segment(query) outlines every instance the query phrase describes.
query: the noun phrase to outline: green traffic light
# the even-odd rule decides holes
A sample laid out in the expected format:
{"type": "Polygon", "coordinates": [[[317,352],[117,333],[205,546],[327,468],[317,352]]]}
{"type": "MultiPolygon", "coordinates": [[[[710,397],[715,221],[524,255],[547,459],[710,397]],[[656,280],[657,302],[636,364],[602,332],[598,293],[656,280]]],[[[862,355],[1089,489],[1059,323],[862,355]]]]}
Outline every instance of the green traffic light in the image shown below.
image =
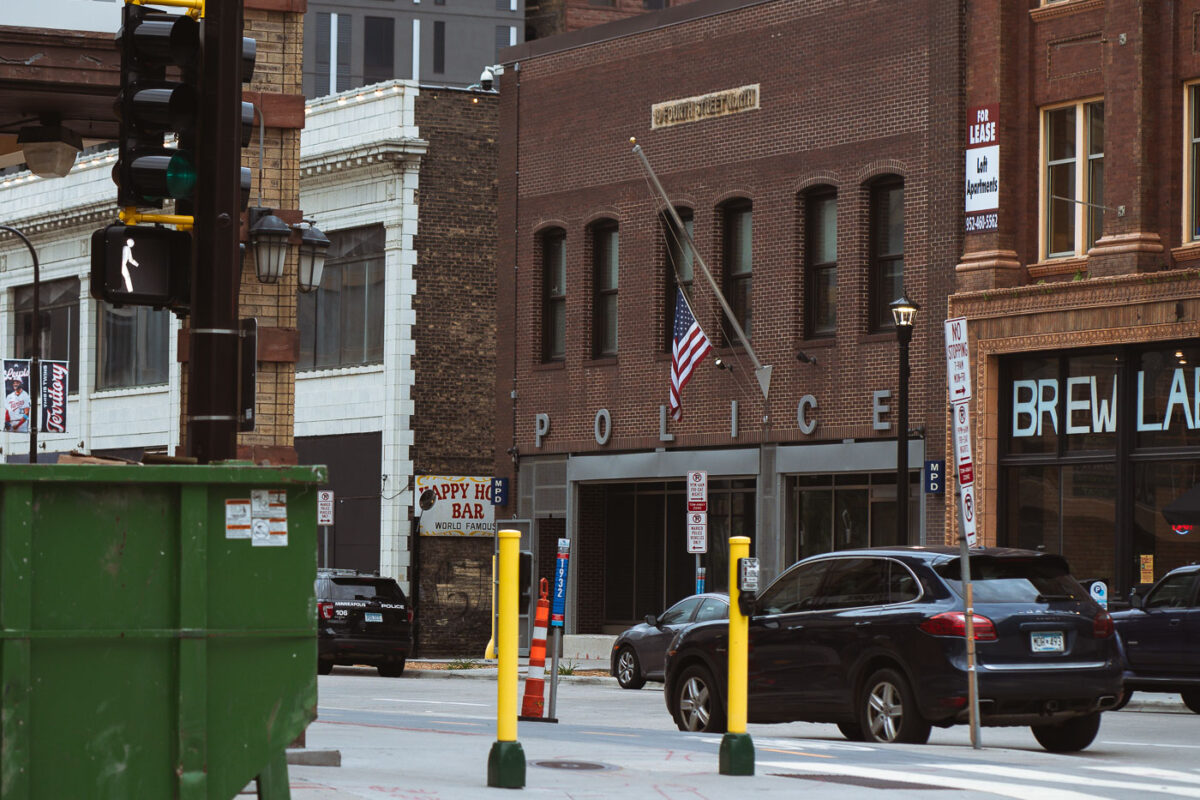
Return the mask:
{"type": "Polygon", "coordinates": [[[181,199],[190,198],[193,194],[197,179],[197,172],[190,154],[182,152],[178,152],[171,157],[166,169],[166,183],[168,191],[170,197],[181,199]]]}

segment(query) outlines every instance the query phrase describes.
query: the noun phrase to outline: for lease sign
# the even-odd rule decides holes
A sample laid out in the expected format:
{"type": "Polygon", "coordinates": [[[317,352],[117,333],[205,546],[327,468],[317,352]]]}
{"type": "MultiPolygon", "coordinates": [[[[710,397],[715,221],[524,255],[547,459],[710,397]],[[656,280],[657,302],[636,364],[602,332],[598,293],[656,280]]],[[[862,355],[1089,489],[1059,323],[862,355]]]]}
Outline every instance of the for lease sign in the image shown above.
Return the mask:
{"type": "Polygon", "coordinates": [[[491,477],[445,476],[417,476],[415,497],[417,502],[427,490],[431,492],[432,504],[429,508],[419,511],[419,533],[424,536],[492,536],[496,532],[495,508],[491,503],[491,477]]]}

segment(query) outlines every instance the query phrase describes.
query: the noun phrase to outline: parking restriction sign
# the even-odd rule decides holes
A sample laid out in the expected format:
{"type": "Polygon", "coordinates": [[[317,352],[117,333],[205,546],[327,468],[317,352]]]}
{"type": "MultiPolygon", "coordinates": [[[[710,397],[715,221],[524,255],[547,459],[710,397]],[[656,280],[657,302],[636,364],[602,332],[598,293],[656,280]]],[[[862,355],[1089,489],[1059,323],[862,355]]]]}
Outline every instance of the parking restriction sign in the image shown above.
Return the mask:
{"type": "Polygon", "coordinates": [[[334,525],[334,492],[331,490],[318,490],[317,517],[317,522],[318,526],[330,526],[334,525]]]}
{"type": "Polygon", "coordinates": [[[689,512],[687,516],[687,552],[701,554],[707,552],[707,512],[689,512]]]}
{"type": "Polygon", "coordinates": [[[689,471],[687,479],[687,499],[689,512],[707,512],[707,471],[689,471]]]}

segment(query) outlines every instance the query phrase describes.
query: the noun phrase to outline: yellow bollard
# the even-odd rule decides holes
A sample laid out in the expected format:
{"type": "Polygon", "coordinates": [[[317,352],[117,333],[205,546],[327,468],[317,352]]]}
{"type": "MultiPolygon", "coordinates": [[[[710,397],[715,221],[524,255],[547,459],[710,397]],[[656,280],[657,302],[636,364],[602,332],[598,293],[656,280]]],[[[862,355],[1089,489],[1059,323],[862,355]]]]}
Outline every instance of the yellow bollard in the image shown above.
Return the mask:
{"type": "Polygon", "coordinates": [[[491,604],[491,620],[490,637],[485,649],[484,659],[496,659],[496,649],[495,645],[496,639],[496,585],[497,563],[497,556],[493,555],[492,559],[491,604]]]}
{"type": "Polygon", "coordinates": [[[518,652],[519,602],[519,550],[520,532],[513,530],[498,531],[499,543],[499,570],[497,640],[498,660],[497,709],[497,740],[491,748],[488,761],[488,786],[503,788],[524,788],[526,765],[523,750],[517,739],[518,652]]]}
{"type": "Polygon", "coordinates": [[[719,773],[725,775],[754,775],[754,750],[751,738],[746,732],[747,711],[749,620],[741,611],[739,603],[739,560],[749,556],[750,538],[742,536],[729,539],[729,593],[730,601],[728,643],[727,730],[722,739],[719,750],[719,773]]]}

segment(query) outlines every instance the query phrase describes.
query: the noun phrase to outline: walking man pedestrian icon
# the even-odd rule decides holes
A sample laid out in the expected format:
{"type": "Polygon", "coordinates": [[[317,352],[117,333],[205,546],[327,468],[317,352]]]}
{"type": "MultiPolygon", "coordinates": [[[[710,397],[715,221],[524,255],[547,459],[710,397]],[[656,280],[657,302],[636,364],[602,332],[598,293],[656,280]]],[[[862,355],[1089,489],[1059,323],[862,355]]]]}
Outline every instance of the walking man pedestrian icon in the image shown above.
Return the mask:
{"type": "Polygon", "coordinates": [[[133,289],[130,273],[128,269],[129,264],[135,267],[141,266],[133,256],[134,239],[128,238],[122,249],[121,260],[121,272],[125,285],[125,290],[132,293],[133,289]]]}

